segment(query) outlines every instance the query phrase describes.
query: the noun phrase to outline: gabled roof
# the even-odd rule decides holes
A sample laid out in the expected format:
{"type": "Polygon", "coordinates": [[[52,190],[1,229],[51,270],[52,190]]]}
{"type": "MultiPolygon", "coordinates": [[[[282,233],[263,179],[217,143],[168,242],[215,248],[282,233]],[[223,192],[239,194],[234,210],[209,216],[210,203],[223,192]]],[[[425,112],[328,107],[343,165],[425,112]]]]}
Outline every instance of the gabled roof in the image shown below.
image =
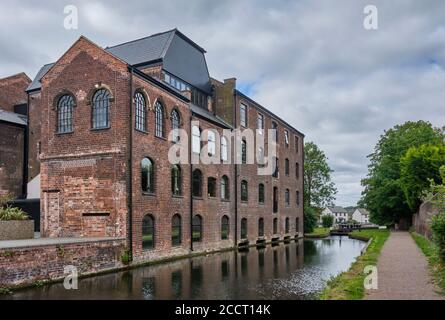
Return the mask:
{"type": "Polygon", "coordinates": [[[201,107],[194,105],[196,104],[190,103],[190,108],[193,114],[220,126],[223,128],[232,129],[233,127],[218,116],[201,107]]]}
{"type": "Polygon", "coordinates": [[[38,72],[36,76],[32,82],[28,87],[26,90],[28,92],[40,89],[41,88],[41,84],[40,81],[42,78],[49,70],[55,63],[51,63],[43,66],[38,72]]]}
{"type": "Polygon", "coordinates": [[[369,213],[366,209],[362,208],[358,208],[355,210],[357,210],[361,213],[359,214],[365,215],[369,215],[369,213]]]}
{"type": "Polygon", "coordinates": [[[28,125],[27,124],[27,118],[26,116],[11,112],[0,109],[0,121],[2,121],[19,125],[24,126],[28,125]]]}
{"type": "Polygon", "coordinates": [[[332,212],[337,213],[348,213],[348,211],[342,207],[340,206],[335,206],[331,207],[328,207],[328,210],[329,208],[332,212]]]}

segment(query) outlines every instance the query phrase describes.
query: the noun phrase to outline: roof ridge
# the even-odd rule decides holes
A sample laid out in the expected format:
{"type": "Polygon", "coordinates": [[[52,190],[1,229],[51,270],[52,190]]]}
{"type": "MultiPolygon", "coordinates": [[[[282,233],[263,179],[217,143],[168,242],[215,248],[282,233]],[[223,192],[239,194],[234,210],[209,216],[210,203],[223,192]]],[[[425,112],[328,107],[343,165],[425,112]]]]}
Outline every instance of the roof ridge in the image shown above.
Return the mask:
{"type": "Polygon", "coordinates": [[[178,30],[176,28],[170,31],[175,31],[173,32],[172,32],[169,38],[166,42],[163,49],[162,50],[161,57],[164,58],[167,52],[167,51],[171,44],[175,34],[178,30]]]}
{"type": "Polygon", "coordinates": [[[32,81],[26,73],[22,71],[23,72],[21,72],[14,74],[1,78],[0,77],[0,81],[1,81],[12,78],[24,75],[25,77],[31,81],[32,81]]]}
{"type": "Polygon", "coordinates": [[[108,46],[104,48],[105,50],[117,47],[135,42],[147,39],[153,37],[168,33],[178,30],[176,28],[168,30],[143,37],[136,39],[128,41],[112,46],[108,46]]]}

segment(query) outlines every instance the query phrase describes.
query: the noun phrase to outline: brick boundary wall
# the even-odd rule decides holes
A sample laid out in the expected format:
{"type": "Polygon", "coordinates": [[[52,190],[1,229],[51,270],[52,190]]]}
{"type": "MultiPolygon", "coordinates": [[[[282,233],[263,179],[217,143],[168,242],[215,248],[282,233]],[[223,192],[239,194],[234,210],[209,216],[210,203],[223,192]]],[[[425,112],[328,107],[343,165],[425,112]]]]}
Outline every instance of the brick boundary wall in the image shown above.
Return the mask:
{"type": "Polygon", "coordinates": [[[30,285],[39,281],[46,280],[59,280],[65,277],[64,271],[64,267],[70,265],[76,266],[80,276],[89,275],[101,272],[114,270],[125,266],[120,261],[121,255],[126,247],[126,239],[112,239],[107,240],[77,243],[72,243],[56,245],[46,245],[15,248],[0,248],[0,287],[13,287],[30,285]]]}
{"type": "Polygon", "coordinates": [[[413,225],[414,229],[417,233],[422,235],[430,239],[432,238],[431,230],[429,225],[433,216],[439,214],[441,211],[430,202],[425,202],[419,207],[419,212],[413,215],[413,225]]]}

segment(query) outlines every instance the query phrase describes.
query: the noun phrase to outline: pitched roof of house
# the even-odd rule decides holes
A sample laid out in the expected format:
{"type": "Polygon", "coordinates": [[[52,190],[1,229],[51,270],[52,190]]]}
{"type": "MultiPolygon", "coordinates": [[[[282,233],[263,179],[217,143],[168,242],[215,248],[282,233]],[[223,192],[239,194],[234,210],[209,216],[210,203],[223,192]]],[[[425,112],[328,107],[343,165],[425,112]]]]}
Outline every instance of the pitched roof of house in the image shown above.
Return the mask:
{"type": "Polygon", "coordinates": [[[369,213],[366,209],[362,208],[357,208],[358,211],[363,215],[369,215],[369,213]]]}
{"type": "Polygon", "coordinates": [[[340,206],[335,206],[331,207],[328,207],[332,212],[337,213],[348,213],[348,211],[342,207],[340,206]]]}
{"type": "Polygon", "coordinates": [[[0,121],[2,121],[20,125],[25,126],[27,125],[27,117],[23,115],[7,111],[0,109],[0,121]]]}
{"type": "Polygon", "coordinates": [[[33,91],[41,88],[41,84],[40,81],[42,78],[49,70],[55,63],[50,63],[41,67],[37,74],[31,83],[26,90],[27,91],[33,91]]]}

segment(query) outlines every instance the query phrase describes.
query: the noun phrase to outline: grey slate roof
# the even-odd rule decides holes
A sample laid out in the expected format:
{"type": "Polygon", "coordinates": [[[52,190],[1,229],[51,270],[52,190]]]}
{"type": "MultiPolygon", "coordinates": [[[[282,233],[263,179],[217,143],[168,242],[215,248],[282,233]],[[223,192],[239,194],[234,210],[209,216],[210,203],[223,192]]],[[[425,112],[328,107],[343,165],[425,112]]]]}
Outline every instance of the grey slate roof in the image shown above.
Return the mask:
{"type": "Polygon", "coordinates": [[[40,79],[41,81],[41,79],[55,63],[51,63],[43,66],[39,71],[36,76],[26,90],[26,91],[30,91],[34,90],[42,88],[41,87],[40,79]]]}
{"type": "Polygon", "coordinates": [[[348,211],[342,207],[340,206],[335,206],[331,207],[328,207],[332,212],[337,213],[348,213],[348,211]]]}
{"type": "Polygon", "coordinates": [[[27,124],[27,118],[26,116],[11,112],[0,109],[0,121],[3,121],[20,125],[26,126],[27,124]]]}
{"type": "Polygon", "coordinates": [[[363,215],[369,215],[369,213],[366,209],[362,208],[358,208],[357,210],[363,215]]]}
{"type": "Polygon", "coordinates": [[[197,115],[202,117],[223,127],[224,128],[232,129],[233,127],[221,118],[208,111],[208,110],[198,106],[192,103],[190,103],[190,105],[191,111],[197,115]]]}

